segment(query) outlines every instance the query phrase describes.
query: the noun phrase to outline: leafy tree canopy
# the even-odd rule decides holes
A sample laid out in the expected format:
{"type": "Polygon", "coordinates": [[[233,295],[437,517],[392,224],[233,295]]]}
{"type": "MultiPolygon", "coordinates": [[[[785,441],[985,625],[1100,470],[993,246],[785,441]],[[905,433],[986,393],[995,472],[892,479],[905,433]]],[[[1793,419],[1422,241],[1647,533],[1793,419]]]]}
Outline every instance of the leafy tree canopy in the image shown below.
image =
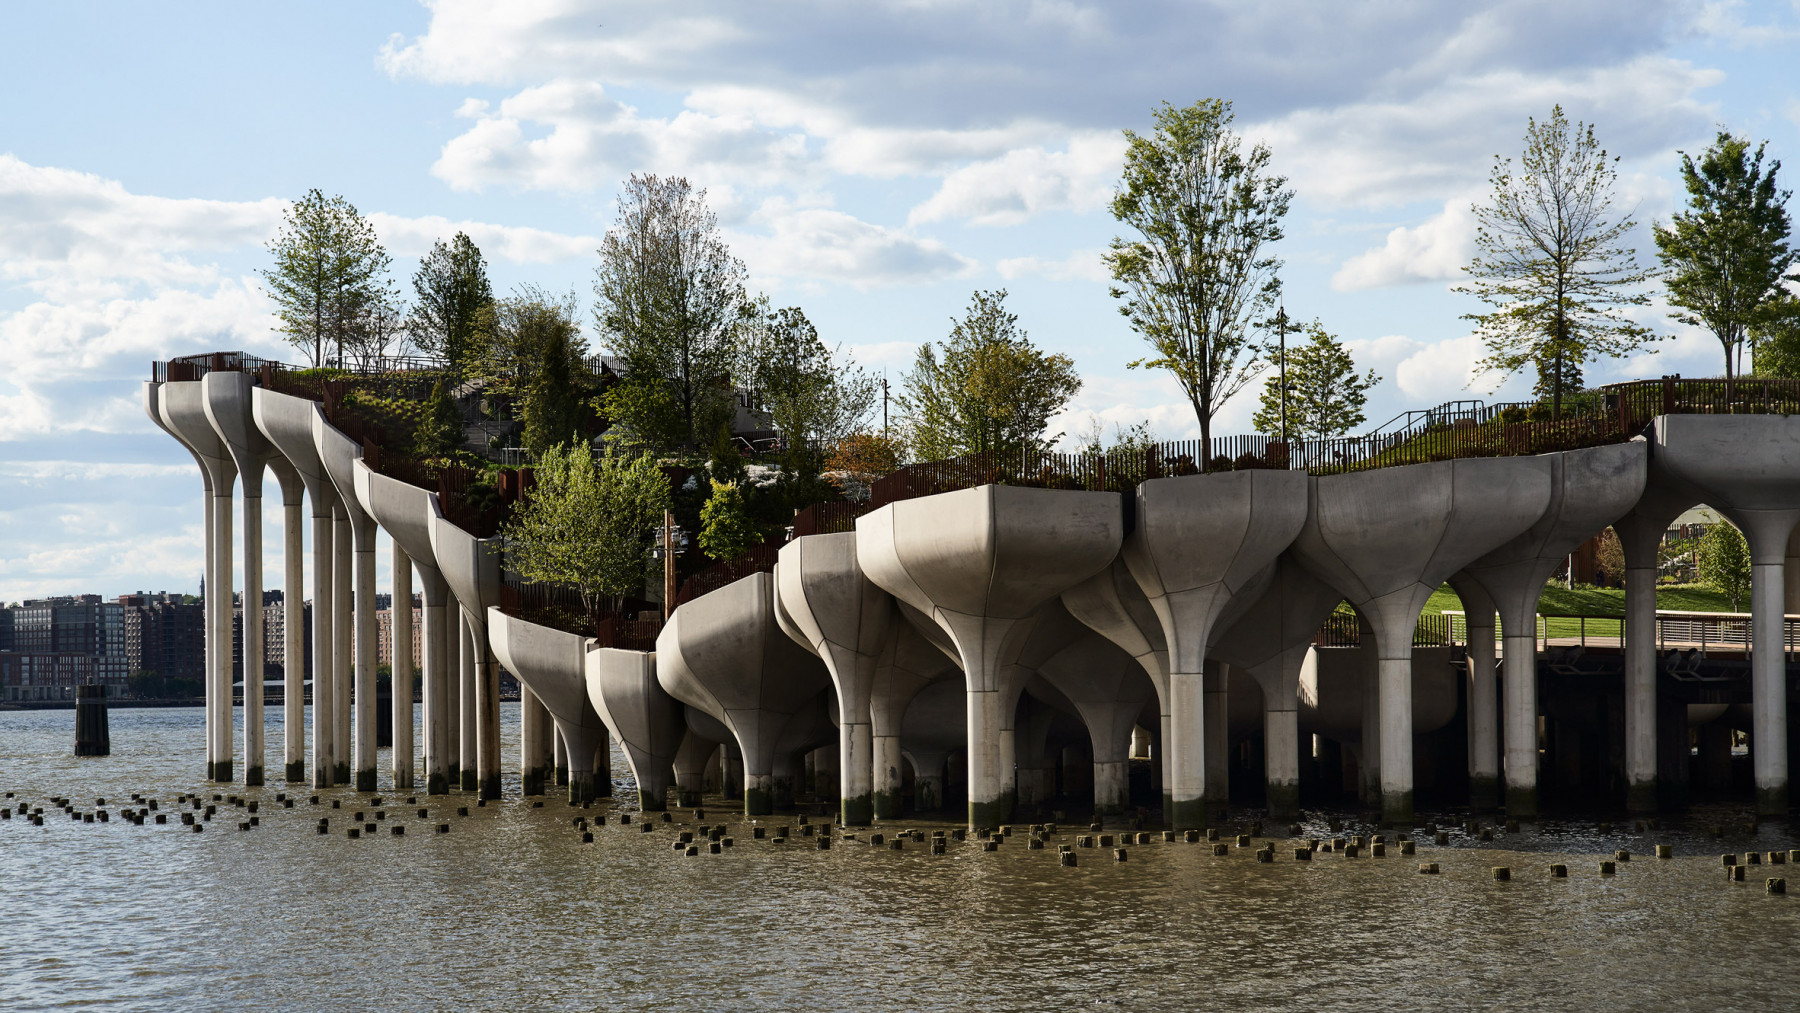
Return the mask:
{"type": "MultiPolygon", "coordinates": [[[[1368,391],[1382,380],[1372,369],[1360,375],[1350,351],[1316,319],[1304,331],[1307,341],[1287,351],[1287,428],[1290,438],[1315,439],[1340,436],[1363,424],[1368,391]]],[[[1271,367],[1253,423],[1259,432],[1278,435],[1282,430],[1281,373],[1278,362],[1271,367]]]]}
{"type": "Polygon", "coordinates": [[[387,278],[391,261],[371,223],[341,196],[326,197],[315,188],[285,210],[281,230],[268,245],[275,265],[260,272],[277,309],[278,329],[292,345],[306,353],[312,366],[343,365],[347,345],[354,353],[374,335],[387,342],[398,328],[397,296],[387,278]]]}
{"type": "Polygon", "coordinates": [[[584,445],[551,446],[536,460],[535,485],[522,508],[515,511],[504,532],[508,566],[529,581],[559,584],[576,588],[590,613],[609,603],[616,612],[620,600],[639,593],[646,582],[651,532],[669,504],[669,483],[651,456],[606,452],[597,456],[584,445]]]}
{"type": "Polygon", "coordinates": [[[459,231],[448,244],[439,239],[421,261],[413,280],[415,298],[410,326],[413,342],[425,353],[439,357],[454,367],[463,362],[478,325],[479,315],[494,299],[482,253],[466,234],[459,231]]]}

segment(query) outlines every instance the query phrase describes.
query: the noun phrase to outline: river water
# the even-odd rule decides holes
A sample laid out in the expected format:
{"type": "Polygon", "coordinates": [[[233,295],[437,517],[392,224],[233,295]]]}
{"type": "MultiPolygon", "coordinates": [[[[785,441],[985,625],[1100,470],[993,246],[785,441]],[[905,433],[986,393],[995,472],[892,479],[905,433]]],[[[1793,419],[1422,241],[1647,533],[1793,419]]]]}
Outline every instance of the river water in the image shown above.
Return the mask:
{"type": "MultiPolygon", "coordinates": [[[[429,818],[389,796],[380,834],[351,841],[342,831],[369,798],[336,789],[287,811],[273,801],[285,784],[256,789],[202,783],[202,710],[113,710],[110,758],[73,758],[73,711],[0,712],[0,789],[46,810],[42,829],[16,816],[0,825],[0,1008],[367,1010],[854,1009],[1226,1009],[1789,1010],[1800,1008],[1800,867],[1752,866],[1742,884],[1725,879],[1720,853],[1800,848],[1785,823],[1711,837],[1708,829],[1742,814],[1698,812],[1658,831],[1600,833],[1594,824],[1544,824],[1482,844],[1456,830],[1447,848],[1422,835],[1418,857],[1296,860],[1282,837],[1273,864],[1256,864],[1248,848],[1217,858],[1205,844],[1133,845],[1124,864],[1102,849],[1079,850],[1075,869],[1015,837],[988,854],[971,838],[938,857],[910,841],[901,853],[846,840],[821,853],[810,838],[760,842],[715,799],[708,821],[730,820],[734,847],[686,858],[669,846],[691,813],[648,834],[617,822],[624,805],[600,804],[584,815],[611,817],[584,845],[563,800],[532,809],[512,777],[499,804],[417,796],[429,818]],[[244,811],[224,806],[201,834],[177,823],[176,793],[214,790],[261,800],[260,827],[240,832],[244,811]],[[136,826],[117,818],[133,791],[161,799],[171,824],[136,826]],[[86,813],[104,796],[112,822],[73,823],[48,796],[68,796],[86,813]],[[1770,897],[1763,880],[1793,868],[1795,894],[1770,897]],[[1598,862],[1622,847],[1635,853],[1611,878],[1598,875],[1598,862]],[[1655,842],[1676,845],[1674,860],[1651,859],[1655,842]],[[1549,879],[1549,862],[1568,863],[1568,880],[1549,879]],[[1443,873],[1421,876],[1417,864],[1434,860],[1443,873]],[[1512,882],[1494,882],[1497,865],[1512,867],[1512,882]],[[315,833],[320,815],[332,817],[331,834],[315,833]]],[[[516,759],[517,705],[506,706],[507,762],[516,759]]],[[[270,719],[271,769],[279,772],[280,712],[270,719]]],[[[1304,835],[1329,837],[1324,814],[1312,814],[1304,835]]],[[[884,830],[946,826],[922,819],[884,830]]]]}

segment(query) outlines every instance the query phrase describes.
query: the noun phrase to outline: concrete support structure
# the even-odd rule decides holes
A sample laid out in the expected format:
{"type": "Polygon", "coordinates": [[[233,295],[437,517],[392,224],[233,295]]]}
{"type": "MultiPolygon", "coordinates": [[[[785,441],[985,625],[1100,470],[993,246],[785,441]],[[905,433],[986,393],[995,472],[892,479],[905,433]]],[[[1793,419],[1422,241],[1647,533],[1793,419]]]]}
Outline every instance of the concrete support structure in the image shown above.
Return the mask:
{"type": "Polygon", "coordinates": [[[786,725],[830,686],[830,678],[821,661],[792,640],[776,624],[773,574],[755,573],[678,608],[658,637],[656,656],[658,681],[670,696],[713,717],[729,729],[743,753],[746,815],[771,813],[779,795],[792,795],[792,783],[777,784],[778,750],[786,725]]]}
{"type": "MultiPolygon", "coordinates": [[[[192,456],[201,474],[203,487],[203,574],[210,580],[214,567],[214,497],[213,492],[214,476],[218,468],[217,455],[223,450],[204,439],[199,446],[215,453],[206,455],[179,432],[170,421],[165,409],[165,402],[171,392],[165,392],[166,384],[150,381],[142,389],[145,412],[156,425],[178,441],[192,456]]],[[[203,664],[205,697],[204,744],[204,775],[211,780],[215,773],[214,713],[216,702],[212,696],[210,653],[203,664]]],[[[210,624],[211,612],[207,610],[204,620],[210,624]]]]}
{"type": "MultiPolygon", "coordinates": [[[[682,808],[693,808],[701,805],[711,760],[716,756],[720,762],[717,772],[722,784],[728,783],[731,775],[726,769],[721,744],[684,725],[684,735],[671,762],[671,773],[677,796],[676,805],[682,808]]],[[[666,804],[659,796],[655,809],[665,808],[666,804]]],[[[689,714],[699,713],[692,708],[683,708],[689,714]]]]}
{"type": "Polygon", "coordinates": [[[1306,475],[1296,472],[1248,471],[1152,480],[1137,487],[1136,529],[1124,545],[1124,560],[1158,616],[1169,651],[1168,709],[1172,719],[1166,744],[1170,759],[1168,818],[1176,829],[1204,828],[1207,804],[1205,656],[1215,625],[1235,594],[1245,591],[1295,538],[1306,518],[1306,475]]]}
{"type": "MultiPolygon", "coordinates": [[[[212,372],[200,382],[207,419],[232,460],[243,486],[243,521],[244,583],[242,603],[242,657],[244,713],[244,784],[251,786],[262,785],[265,779],[264,692],[263,559],[262,489],[265,466],[275,450],[255,426],[252,415],[252,385],[250,377],[240,372],[212,372]]],[[[225,605],[228,628],[232,617],[232,605],[228,596],[225,605]]],[[[229,671],[225,683],[230,690],[229,671]]],[[[230,714],[228,693],[226,715],[230,714]]]]}
{"type": "MultiPolygon", "coordinates": [[[[345,576],[353,583],[351,596],[337,600],[340,616],[349,612],[354,635],[348,660],[354,683],[353,745],[350,778],[357,791],[375,792],[377,781],[376,593],[376,521],[370,516],[358,494],[359,468],[367,470],[361,461],[362,447],[329,424],[321,414],[314,417],[314,440],[321,464],[337,490],[346,530],[350,537],[348,574],[340,576],[339,591],[345,590],[345,576]]],[[[345,563],[344,549],[339,550],[339,564],[345,563]]],[[[346,701],[337,700],[341,711],[346,701]]]]}
{"type": "Polygon", "coordinates": [[[874,819],[900,819],[902,812],[903,773],[902,722],[912,700],[922,689],[934,682],[960,676],[949,639],[931,620],[916,611],[903,606],[890,629],[889,638],[877,663],[871,685],[870,706],[873,761],[872,803],[874,819]],[[942,648],[927,636],[933,634],[944,642],[942,648]]]}
{"type": "MultiPolygon", "coordinates": [[[[554,771],[554,751],[552,724],[548,711],[528,686],[522,684],[520,692],[520,749],[521,791],[525,796],[541,796],[553,785],[554,771]]],[[[495,634],[494,626],[490,621],[490,636],[495,634]]]]}
{"type": "Polygon", "coordinates": [[[842,778],[834,792],[840,797],[840,818],[844,826],[867,826],[874,817],[874,757],[869,698],[880,656],[891,636],[896,617],[892,597],[869,580],[858,565],[856,534],[849,532],[796,538],[781,549],[775,578],[778,612],[788,616],[799,643],[823,659],[835,687],[839,709],[840,755],[835,766],[842,778]]]}
{"type": "Polygon", "coordinates": [[[333,562],[331,567],[333,586],[330,602],[334,611],[332,624],[332,648],[328,655],[330,660],[331,708],[329,715],[333,728],[333,783],[355,785],[351,773],[356,748],[352,735],[352,720],[354,657],[353,599],[356,592],[354,539],[351,520],[340,492],[335,501],[332,529],[333,562]]]}
{"type": "Polygon", "coordinates": [[[1225,808],[1229,801],[1229,684],[1231,673],[1227,663],[1208,658],[1203,664],[1203,701],[1201,715],[1204,728],[1202,744],[1203,797],[1207,805],[1216,811],[1225,808]]]}
{"type": "Polygon", "coordinates": [[[1648,472],[1647,444],[1641,441],[1547,455],[1537,458],[1550,467],[1550,498],[1529,528],[1467,564],[1466,573],[1485,588],[1498,610],[1505,642],[1504,665],[1506,805],[1509,816],[1536,816],[1538,771],[1536,664],[1536,620],[1538,599],[1547,580],[1580,544],[1631,509],[1643,493],[1648,472]]]}
{"type": "Polygon", "coordinates": [[[477,772],[477,670],[475,657],[476,647],[467,609],[457,608],[458,667],[457,690],[458,703],[457,748],[460,772],[459,787],[465,791],[474,791],[478,789],[477,772]]]}
{"type": "Polygon", "coordinates": [[[1499,712],[1495,644],[1497,611],[1490,596],[1478,581],[1461,573],[1450,576],[1449,582],[1462,603],[1465,616],[1466,639],[1469,805],[1477,812],[1499,807],[1502,798],[1500,790],[1501,767],[1499,737],[1499,712]]]}
{"type": "Polygon", "coordinates": [[[1119,814],[1129,808],[1129,767],[1132,733],[1141,712],[1155,705],[1157,691],[1136,660],[1100,634],[1084,630],[1082,635],[1037,667],[1037,674],[1073,708],[1087,727],[1093,753],[1094,811],[1100,814],[1119,814]]]}
{"type": "MultiPolygon", "coordinates": [[[[585,803],[610,792],[610,770],[605,771],[606,785],[597,784],[595,757],[608,746],[608,727],[590,700],[588,669],[592,640],[509,617],[492,607],[486,616],[491,646],[498,662],[519,679],[523,692],[529,692],[535,700],[522,700],[522,715],[541,706],[567,745],[569,767],[568,798],[571,803],[585,803]]],[[[523,769],[533,780],[538,794],[546,793],[546,782],[554,778],[554,747],[550,738],[551,726],[538,715],[531,715],[536,726],[525,739],[523,769]]]]}
{"type": "Polygon", "coordinates": [[[270,458],[270,467],[281,485],[283,506],[283,682],[284,780],[291,784],[303,783],[307,780],[305,757],[305,660],[304,509],[305,485],[295,467],[278,453],[270,458]]]}
{"type": "Polygon", "coordinates": [[[552,723],[551,734],[555,782],[557,786],[564,787],[568,784],[569,770],[567,745],[552,723]]]}
{"type": "MultiPolygon", "coordinates": [[[[1647,487],[1635,507],[1612,525],[1621,542],[1626,567],[1625,638],[1625,767],[1628,810],[1635,812],[1652,812],[1664,801],[1658,782],[1658,732],[1657,651],[1655,622],[1658,551],[1670,524],[1694,502],[1688,493],[1655,485],[1647,487]]],[[[1685,767],[1686,730],[1684,721],[1680,745],[1685,767]]]]}
{"type": "Polygon", "coordinates": [[[391,569],[392,584],[390,622],[392,650],[391,671],[391,764],[394,790],[409,791],[414,787],[414,718],[413,675],[415,666],[413,655],[413,573],[411,556],[397,539],[392,542],[391,569]]]}
{"type": "Polygon", "coordinates": [[[682,705],[667,694],[657,681],[655,656],[649,653],[597,647],[588,651],[585,664],[585,681],[589,704],[619,744],[637,783],[640,809],[659,812],[666,807],[666,795],[674,776],[674,763],[687,734],[682,705]]]}
{"type": "Polygon", "coordinates": [[[1551,465],[1545,458],[1497,458],[1448,461],[1313,478],[1307,520],[1292,548],[1297,559],[1348,599],[1372,625],[1378,656],[1377,677],[1378,749],[1364,737],[1363,758],[1378,761],[1383,820],[1408,825],[1413,819],[1413,765],[1412,640],[1418,617],[1428,597],[1457,570],[1526,530],[1542,516],[1550,500],[1551,465]]]}
{"type": "Polygon", "coordinates": [[[956,644],[966,682],[969,824],[977,827],[999,825],[1011,816],[1010,763],[1003,765],[1002,728],[1010,728],[1013,715],[1003,699],[1000,663],[1010,637],[1020,632],[1041,605],[1104,569],[1116,555],[1124,532],[1118,495],[999,486],[987,486],[892,503],[857,520],[857,558],[869,578],[900,600],[931,617],[956,644]]]}
{"type": "Polygon", "coordinates": [[[1167,642],[1158,616],[1121,557],[1107,569],[1062,594],[1062,604],[1072,616],[1125,651],[1137,661],[1156,689],[1159,713],[1157,760],[1159,769],[1164,820],[1172,819],[1171,790],[1172,781],[1168,745],[1171,735],[1171,714],[1169,708],[1169,664],[1167,642]]]}

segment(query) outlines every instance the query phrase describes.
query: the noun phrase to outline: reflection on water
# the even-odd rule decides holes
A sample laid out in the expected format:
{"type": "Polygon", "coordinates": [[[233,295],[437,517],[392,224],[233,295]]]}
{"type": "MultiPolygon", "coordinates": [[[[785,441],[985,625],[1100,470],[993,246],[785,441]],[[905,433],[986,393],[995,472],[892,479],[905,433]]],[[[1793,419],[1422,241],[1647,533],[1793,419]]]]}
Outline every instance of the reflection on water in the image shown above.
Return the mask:
{"type": "MultiPolygon", "coordinates": [[[[1715,840],[1678,827],[1601,835],[1593,825],[1534,828],[1482,845],[1457,832],[1448,848],[1423,835],[1418,858],[1295,860],[1282,838],[1273,864],[1255,864],[1248,848],[1217,859],[1205,845],[1156,842],[1131,848],[1122,865],[1101,849],[1080,851],[1076,869],[1014,837],[991,855],[969,840],[937,858],[910,842],[902,853],[846,841],[820,853],[806,837],[782,846],[755,840],[717,799],[707,818],[733,821],[734,848],[689,859],[670,848],[673,828],[620,827],[612,805],[584,814],[613,816],[585,846],[563,801],[535,809],[519,799],[515,775],[502,802],[477,809],[464,794],[386,808],[408,833],[346,840],[347,811],[305,802],[288,811],[272,804],[283,783],[247,792],[264,800],[258,829],[237,831],[241,810],[226,808],[200,835],[178,825],[136,827],[115,818],[133,790],[170,800],[179,791],[247,791],[201,783],[202,710],[113,710],[111,758],[73,758],[73,711],[0,713],[0,789],[47,808],[43,829],[16,818],[0,824],[0,1010],[96,1005],[111,1009],[692,1009],[971,1008],[1272,1009],[1493,1007],[1584,1010],[1666,1008],[1799,1008],[1800,867],[1793,897],[1768,897],[1762,881],[1791,867],[1755,866],[1744,883],[1726,882],[1718,854],[1797,847],[1785,824],[1715,840]],[[47,802],[67,794],[85,811],[105,796],[113,823],[75,824],[47,802]],[[1622,847],[1635,853],[1614,878],[1598,876],[1596,862],[1622,847]],[[1657,842],[1677,845],[1677,860],[1648,858],[1657,842]],[[1547,878],[1550,861],[1569,864],[1568,881],[1547,878]],[[1418,861],[1440,862],[1442,876],[1419,876],[1418,861]],[[1513,882],[1493,882],[1493,865],[1512,866],[1513,882]],[[314,832],[318,816],[333,816],[331,835],[314,832]]],[[[507,762],[517,758],[517,709],[506,708],[507,762]]],[[[270,714],[271,769],[279,771],[280,712],[270,714]]],[[[1704,813],[1683,822],[1697,830],[1725,817],[1704,813]]],[[[1329,838],[1321,815],[1304,833],[1329,838]]]]}

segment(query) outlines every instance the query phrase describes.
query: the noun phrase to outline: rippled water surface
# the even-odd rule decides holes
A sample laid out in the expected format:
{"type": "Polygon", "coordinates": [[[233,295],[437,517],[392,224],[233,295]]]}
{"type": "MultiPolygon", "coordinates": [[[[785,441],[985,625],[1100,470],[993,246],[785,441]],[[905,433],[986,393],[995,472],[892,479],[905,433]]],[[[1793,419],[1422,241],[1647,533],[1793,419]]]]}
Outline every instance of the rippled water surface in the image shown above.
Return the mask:
{"type": "MultiPolygon", "coordinates": [[[[1087,849],[1074,869],[1014,838],[987,854],[972,839],[935,858],[920,844],[898,853],[847,840],[822,853],[805,837],[781,846],[757,840],[716,801],[708,820],[732,820],[733,849],[688,859],[669,848],[675,828],[620,827],[611,804],[586,813],[614,817],[584,846],[563,801],[531,809],[510,779],[505,800],[481,809],[461,794],[385,808],[408,832],[349,841],[341,832],[357,796],[336,790],[286,811],[272,802],[282,783],[247,792],[263,801],[260,828],[239,832],[241,810],[224,808],[202,834],[172,823],[138,827],[115,818],[133,790],[167,800],[184,791],[246,792],[201,782],[201,710],[113,710],[111,758],[73,758],[73,711],[0,712],[0,789],[47,809],[44,828],[15,817],[0,824],[0,1009],[619,1009],[1274,1009],[1475,1008],[1601,1010],[1800,1009],[1800,867],[1793,897],[1768,896],[1763,880],[1790,867],[1751,867],[1746,883],[1727,882],[1719,854],[1798,847],[1786,824],[1729,830],[1723,842],[1694,831],[1742,816],[1703,812],[1659,831],[1599,833],[1594,825],[1547,825],[1481,845],[1457,832],[1449,848],[1421,842],[1418,858],[1296,860],[1283,838],[1274,864],[1256,864],[1247,848],[1216,859],[1206,846],[1161,842],[1132,847],[1124,864],[1087,849]],[[47,796],[70,796],[84,812],[105,796],[112,823],[72,823],[47,796]],[[1614,878],[1597,875],[1597,862],[1623,847],[1635,853],[1614,878]],[[1657,842],[1676,844],[1675,860],[1647,858],[1657,842]],[[1547,863],[1568,862],[1569,880],[1548,879],[1547,863]],[[319,815],[334,817],[330,836],[314,832],[319,815]],[[1511,866],[1513,882],[1495,883],[1495,865],[1511,866]],[[1420,861],[1438,861],[1442,875],[1419,875],[1420,861]]],[[[517,706],[507,707],[508,761],[516,766],[517,706]]],[[[279,772],[279,711],[270,721],[271,769],[279,772]]],[[[1322,813],[1305,833],[1326,837],[1322,813]]]]}

